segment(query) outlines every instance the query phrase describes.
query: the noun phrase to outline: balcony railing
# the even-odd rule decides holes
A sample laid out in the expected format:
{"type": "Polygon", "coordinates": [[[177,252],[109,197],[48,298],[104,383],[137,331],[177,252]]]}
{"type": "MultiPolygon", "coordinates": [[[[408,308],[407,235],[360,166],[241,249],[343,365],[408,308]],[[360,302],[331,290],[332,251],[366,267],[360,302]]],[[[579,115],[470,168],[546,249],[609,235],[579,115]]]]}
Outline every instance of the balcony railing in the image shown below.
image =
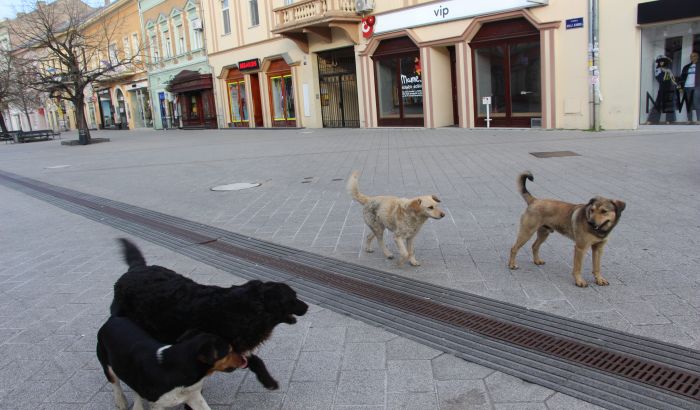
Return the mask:
{"type": "Polygon", "coordinates": [[[275,14],[275,26],[272,31],[275,33],[281,33],[302,32],[302,29],[309,26],[326,27],[332,22],[359,22],[362,18],[355,13],[355,0],[303,0],[272,10],[275,14]]]}

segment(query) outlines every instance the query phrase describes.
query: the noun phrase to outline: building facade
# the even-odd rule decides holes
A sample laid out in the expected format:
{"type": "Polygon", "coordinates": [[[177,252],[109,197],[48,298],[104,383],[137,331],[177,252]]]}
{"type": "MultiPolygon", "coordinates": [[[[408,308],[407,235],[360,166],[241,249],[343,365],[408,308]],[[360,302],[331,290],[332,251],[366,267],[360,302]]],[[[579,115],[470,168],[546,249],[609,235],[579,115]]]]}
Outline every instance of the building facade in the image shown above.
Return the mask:
{"type": "MultiPolygon", "coordinates": [[[[213,78],[219,127],[374,127],[393,126],[446,127],[530,127],[578,129],[633,129],[646,122],[657,98],[658,86],[654,73],[656,55],[669,54],[673,61],[672,70],[677,78],[697,46],[700,29],[700,2],[689,0],[626,1],[604,2],[593,0],[493,0],[488,2],[401,0],[364,1],[346,0],[240,0],[207,1],[201,6],[209,23],[204,30],[213,78]]],[[[676,109],[683,111],[688,98],[678,95],[676,109]]],[[[675,118],[679,122],[688,119],[681,111],[675,118]]]]}
{"type": "Polygon", "coordinates": [[[156,129],[179,128],[217,128],[217,122],[211,69],[207,61],[206,46],[203,33],[204,22],[200,3],[192,0],[139,0],[143,33],[148,42],[148,76],[150,88],[150,99],[154,116],[153,124],[156,129]]]}
{"type": "Polygon", "coordinates": [[[92,63],[107,66],[117,61],[129,61],[124,65],[119,65],[97,80],[85,91],[86,97],[85,117],[90,128],[125,130],[152,127],[153,118],[148,90],[148,81],[144,59],[146,48],[142,34],[138,3],[133,0],[119,0],[107,4],[101,9],[86,23],[85,32],[87,36],[96,35],[107,35],[109,39],[107,47],[92,63]]]}

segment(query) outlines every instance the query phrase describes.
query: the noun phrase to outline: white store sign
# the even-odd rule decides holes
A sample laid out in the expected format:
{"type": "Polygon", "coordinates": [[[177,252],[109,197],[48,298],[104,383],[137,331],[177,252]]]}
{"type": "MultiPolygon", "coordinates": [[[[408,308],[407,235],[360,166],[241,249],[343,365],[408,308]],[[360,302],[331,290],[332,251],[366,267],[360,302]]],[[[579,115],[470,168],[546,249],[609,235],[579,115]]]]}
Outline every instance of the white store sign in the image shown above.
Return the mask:
{"type": "Polygon", "coordinates": [[[544,5],[547,5],[549,0],[491,0],[487,1],[467,0],[448,0],[448,1],[433,3],[421,6],[412,7],[384,14],[377,15],[373,33],[378,34],[414,27],[435,24],[482,15],[492,14],[544,5]]]}

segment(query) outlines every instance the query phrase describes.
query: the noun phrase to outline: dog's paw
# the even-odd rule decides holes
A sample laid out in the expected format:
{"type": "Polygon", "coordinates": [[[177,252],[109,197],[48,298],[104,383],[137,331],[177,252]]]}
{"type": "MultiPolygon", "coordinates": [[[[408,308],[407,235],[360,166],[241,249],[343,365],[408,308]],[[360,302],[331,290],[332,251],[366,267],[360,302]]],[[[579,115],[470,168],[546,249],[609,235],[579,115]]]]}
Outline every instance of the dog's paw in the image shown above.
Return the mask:
{"type": "Polygon", "coordinates": [[[421,266],[420,262],[416,260],[409,260],[410,265],[413,266],[418,267],[416,266],[421,266]]]}
{"type": "Polygon", "coordinates": [[[364,249],[366,253],[373,253],[374,251],[374,250],[370,248],[366,248],[364,249]]]}
{"type": "Polygon", "coordinates": [[[508,266],[509,269],[514,270],[516,270],[520,267],[517,264],[513,263],[509,263],[508,266]]]}
{"type": "Polygon", "coordinates": [[[537,259],[533,261],[535,265],[544,265],[545,263],[545,261],[541,259],[537,259]]]}
{"type": "Polygon", "coordinates": [[[385,256],[386,258],[392,260],[390,259],[394,259],[394,255],[392,254],[385,254],[385,256]]]}
{"type": "Polygon", "coordinates": [[[581,287],[587,287],[588,285],[588,284],[585,280],[581,279],[576,279],[575,282],[576,286],[581,287]]]}
{"type": "Polygon", "coordinates": [[[609,285],[609,283],[605,278],[601,277],[597,277],[595,280],[596,284],[600,286],[605,286],[609,285]]]}

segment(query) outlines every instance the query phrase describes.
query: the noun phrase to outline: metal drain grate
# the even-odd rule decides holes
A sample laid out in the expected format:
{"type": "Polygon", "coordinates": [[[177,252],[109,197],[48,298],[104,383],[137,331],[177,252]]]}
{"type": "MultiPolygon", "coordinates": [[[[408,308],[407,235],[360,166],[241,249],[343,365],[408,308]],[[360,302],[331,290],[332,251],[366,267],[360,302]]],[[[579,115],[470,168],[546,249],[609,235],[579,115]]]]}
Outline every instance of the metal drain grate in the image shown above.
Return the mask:
{"type": "Polygon", "coordinates": [[[560,157],[575,156],[579,156],[581,155],[571,151],[551,151],[547,152],[531,152],[530,154],[538,158],[547,158],[560,157]]]}
{"type": "MultiPolygon", "coordinates": [[[[459,328],[488,338],[561,359],[571,363],[660,389],[646,396],[660,401],[666,405],[656,403],[656,407],[675,407],[670,396],[658,396],[662,391],[690,398],[695,404],[680,406],[684,408],[698,408],[700,397],[700,376],[694,361],[698,354],[686,349],[688,358],[684,369],[656,362],[620,352],[616,343],[605,343],[606,339],[590,340],[595,345],[541,331],[533,328],[511,323],[508,317],[501,320],[490,317],[486,314],[478,314],[446,304],[436,302],[422,293],[399,291],[393,288],[350,277],[343,274],[289,259],[303,253],[289,249],[288,253],[279,253],[277,257],[260,247],[261,241],[256,240],[254,244],[235,244],[218,239],[219,232],[212,228],[212,233],[194,232],[196,228],[192,222],[160,218],[153,212],[52,186],[42,183],[0,172],[0,179],[5,179],[57,198],[127,221],[195,243],[212,250],[214,255],[230,255],[253,264],[278,270],[292,276],[315,282],[321,287],[335,289],[342,294],[354,295],[368,301],[364,305],[387,306],[407,313],[406,317],[422,318],[445,324],[448,334],[456,334],[459,328]],[[597,344],[610,346],[610,350],[598,347],[597,344]]],[[[669,363],[663,354],[658,360],[669,363]]]]}

